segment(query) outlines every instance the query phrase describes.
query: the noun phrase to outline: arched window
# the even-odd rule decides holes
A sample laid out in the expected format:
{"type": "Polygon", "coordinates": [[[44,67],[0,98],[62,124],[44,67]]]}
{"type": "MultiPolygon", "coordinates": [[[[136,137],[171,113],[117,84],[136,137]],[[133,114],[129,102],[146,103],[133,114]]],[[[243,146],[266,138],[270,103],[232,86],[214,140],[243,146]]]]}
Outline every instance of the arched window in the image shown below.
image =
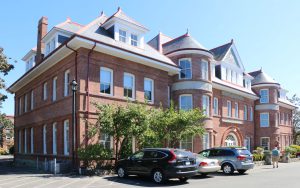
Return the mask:
{"type": "Polygon", "coordinates": [[[238,144],[238,143],[237,139],[235,135],[231,133],[231,134],[228,135],[225,140],[225,146],[237,146],[238,144]]]}

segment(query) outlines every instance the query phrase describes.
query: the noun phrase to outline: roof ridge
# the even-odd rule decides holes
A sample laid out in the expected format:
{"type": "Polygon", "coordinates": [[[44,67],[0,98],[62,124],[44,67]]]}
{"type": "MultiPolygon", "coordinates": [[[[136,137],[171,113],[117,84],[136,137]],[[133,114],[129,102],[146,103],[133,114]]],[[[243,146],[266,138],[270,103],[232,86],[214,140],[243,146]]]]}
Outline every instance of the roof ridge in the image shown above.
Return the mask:
{"type": "Polygon", "coordinates": [[[187,33],[184,34],[173,39],[161,45],[165,45],[172,42],[172,41],[177,40],[183,37],[191,37],[188,35],[185,34],[187,33]]]}
{"type": "Polygon", "coordinates": [[[229,42],[224,44],[211,49],[210,50],[210,51],[218,48],[223,47],[230,44],[232,45],[233,43],[233,39],[229,42]]]}
{"type": "MultiPolygon", "coordinates": [[[[104,13],[103,14],[99,14],[101,15],[99,16],[95,19],[86,25],[75,33],[80,34],[85,31],[97,22],[97,20],[101,19],[103,17],[107,17],[104,13]]],[[[105,19],[104,23],[106,21],[105,19]]]]}

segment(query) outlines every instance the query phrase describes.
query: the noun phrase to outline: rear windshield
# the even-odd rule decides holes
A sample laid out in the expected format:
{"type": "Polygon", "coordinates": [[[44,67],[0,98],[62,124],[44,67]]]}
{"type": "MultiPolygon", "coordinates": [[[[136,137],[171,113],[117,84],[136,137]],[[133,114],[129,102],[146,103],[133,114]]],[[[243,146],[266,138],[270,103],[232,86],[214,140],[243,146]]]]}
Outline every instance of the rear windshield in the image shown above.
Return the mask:
{"type": "Polygon", "coordinates": [[[183,150],[179,150],[175,149],[176,150],[173,150],[176,156],[181,157],[195,157],[193,153],[188,151],[183,150]]]}
{"type": "Polygon", "coordinates": [[[251,155],[251,153],[246,149],[238,149],[237,152],[241,155],[251,155]]]}

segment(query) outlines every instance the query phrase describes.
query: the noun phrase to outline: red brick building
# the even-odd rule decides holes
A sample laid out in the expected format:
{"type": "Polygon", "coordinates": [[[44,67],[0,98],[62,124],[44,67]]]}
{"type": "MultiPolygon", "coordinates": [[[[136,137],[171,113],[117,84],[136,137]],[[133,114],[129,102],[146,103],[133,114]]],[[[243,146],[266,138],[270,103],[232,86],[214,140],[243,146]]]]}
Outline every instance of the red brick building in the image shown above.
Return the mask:
{"type": "MultiPolygon", "coordinates": [[[[118,9],[116,13],[108,17],[102,13],[98,18],[86,25],[81,25],[69,19],[47,31],[48,19],[44,17],[39,21],[38,28],[37,47],[29,51],[23,59],[26,63],[26,73],[9,87],[9,91],[15,94],[15,143],[16,147],[15,160],[33,165],[37,161],[47,161],[56,158],[67,161],[72,158],[72,102],[72,95],[70,87],[71,80],[75,79],[79,86],[76,99],[76,119],[77,129],[76,146],[87,145],[90,141],[87,137],[87,121],[91,122],[96,118],[95,107],[90,103],[95,102],[108,104],[115,103],[126,103],[127,99],[143,102],[146,98],[150,106],[158,106],[161,102],[164,107],[168,107],[172,99],[182,109],[186,110],[197,107],[204,109],[207,117],[204,123],[207,132],[201,137],[197,135],[182,140],[179,147],[198,152],[203,149],[216,146],[224,146],[237,145],[245,146],[252,150],[259,145],[269,149],[278,143],[282,149],[291,143],[292,131],[292,111],[295,107],[286,100],[286,90],[261,70],[247,74],[233,41],[213,49],[208,50],[187,33],[176,38],[172,38],[160,33],[146,44],[145,39],[148,29],[118,9]]],[[[113,139],[103,133],[99,138],[98,142],[108,147],[112,146],[113,139]]]]}

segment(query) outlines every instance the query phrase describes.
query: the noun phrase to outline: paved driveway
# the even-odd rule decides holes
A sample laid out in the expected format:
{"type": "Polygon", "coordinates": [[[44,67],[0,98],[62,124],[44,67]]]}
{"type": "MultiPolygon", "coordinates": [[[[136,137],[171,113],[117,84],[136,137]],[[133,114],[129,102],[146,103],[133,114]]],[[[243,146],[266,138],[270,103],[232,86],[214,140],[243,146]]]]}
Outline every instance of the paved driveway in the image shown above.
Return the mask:
{"type": "MultiPolygon", "coordinates": [[[[33,171],[25,171],[22,169],[0,166],[0,188],[14,188],[19,187],[37,188],[41,187],[46,188],[52,187],[61,188],[94,188],[98,187],[100,188],[104,187],[111,188],[136,187],[160,187],[146,178],[130,177],[126,179],[120,179],[115,176],[99,177],[64,176],[54,176],[50,174],[38,174],[33,171]]],[[[274,169],[270,166],[264,166],[255,168],[244,175],[235,174],[231,176],[226,176],[221,173],[214,174],[206,178],[198,177],[192,178],[186,183],[180,183],[176,180],[171,180],[161,187],[178,187],[201,188],[227,187],[240,188],[256,188],[260,187],[269,188],[299,188],[300,174],[300,162],[295,163],[285,164],[280,164],[280,168],[274,169]]]]}

